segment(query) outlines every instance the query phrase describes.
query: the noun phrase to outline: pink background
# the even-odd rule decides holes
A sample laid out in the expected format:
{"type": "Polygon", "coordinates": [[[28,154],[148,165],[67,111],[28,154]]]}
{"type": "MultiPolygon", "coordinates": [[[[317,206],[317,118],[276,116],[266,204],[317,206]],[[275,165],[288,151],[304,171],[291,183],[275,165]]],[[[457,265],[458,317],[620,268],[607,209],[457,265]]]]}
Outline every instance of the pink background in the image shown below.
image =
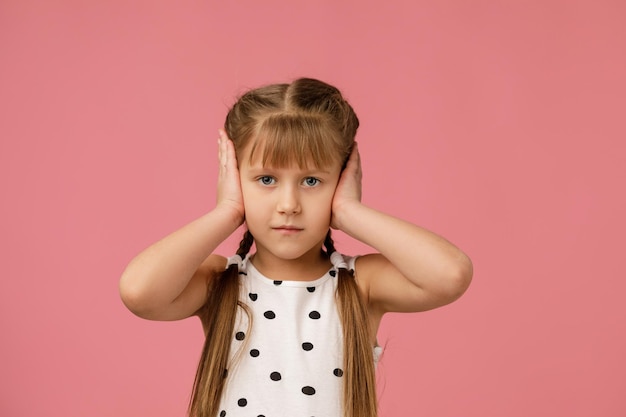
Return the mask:
{"type": "MultiPolygon", "coordinates": [[[[424,314],[387,316],[379,334],[388,349],[380,368],[382,416],[626,416],[626,326],[624,256],[625,218],[626,7],[622,1],[285,1],[43,1],[5,0],[0,2],[0,228],[2,277],[0,281],[0,416],[183,416],[201,346],[201,328],[195,319],[174,323],[147,322],[130,315],[119,299],[116,283],[127,262],[146,245],[210,209],[215,202],[216,132],[236,94],[249,87],[307,75],[340,85],[363,121],[358,138],[364,162],[364,202],[439,232],[463,248],[474,260],[475,280],[466,295],[453,305],[424,314]]],[[[365,253],[367,249],[339,235],[337,245],[346,253],[365,253]]],[[[229,240],[220,251],[227,255],[233,246],[229,240]]]]}

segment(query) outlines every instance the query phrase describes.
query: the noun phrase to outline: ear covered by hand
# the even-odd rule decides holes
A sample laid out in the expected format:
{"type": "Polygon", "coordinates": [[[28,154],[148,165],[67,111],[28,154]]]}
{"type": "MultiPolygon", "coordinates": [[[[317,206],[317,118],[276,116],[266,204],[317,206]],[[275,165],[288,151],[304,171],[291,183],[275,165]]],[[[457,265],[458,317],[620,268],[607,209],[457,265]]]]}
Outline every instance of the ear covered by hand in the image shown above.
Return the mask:
{"type": "Polygon", "coordinates": [[[362,172],[357,143],[355,142],[351,153],[344,169],[340,177],[334,196],[332,204],[332,211],[331,226],[332,228],[341,230],[340,218],[348,205],[355,203],[360,203],[361,199],[362,185],[362,172]]]}
{"type": "Polygon", "coordinates": [[[233,142],[228,137],[225,131],[221,129],[219,130],[218,147],[219,169],[217,188],[217,207],[223,207],[228,210],[232,210],[234,215],[243,223],[245,216],[243,197],[241,189],[240,179],[235,150],[233,142]]]}

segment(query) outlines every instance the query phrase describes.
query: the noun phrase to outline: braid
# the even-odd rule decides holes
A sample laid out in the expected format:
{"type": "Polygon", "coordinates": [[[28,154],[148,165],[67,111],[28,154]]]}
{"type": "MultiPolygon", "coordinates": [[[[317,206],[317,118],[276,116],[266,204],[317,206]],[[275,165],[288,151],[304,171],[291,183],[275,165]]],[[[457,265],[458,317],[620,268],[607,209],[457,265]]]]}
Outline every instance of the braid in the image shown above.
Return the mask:
{"type": "MultiPolygon", "coordinates": [[[[250,324],[252,319],[246,306],[239,299],[239,273],[237,265],[233,264],[228,266],[223,272],[208,283],[207,301],[200,313],[202,320],[205,325],[206,338],[196,374],[189,406],[189,416],[194,417],[215,417],[218,413],[218,408],[228,371],[231,341],[237,315],[237,308],[241,307],[248,316],[250,324]]],[[[248,254],[254,241],[252,234],[246,230],[236,253],[243,258],[248,254]]]]}
{"type": "MultiPolygon", "coordinates": [[[[343,405],[345,417],[377,417],[377,403],[375,381],[375,370],[369,318],[365,303],[361,297],[360,292],[355,280],[354,272],[343,268],[339,268],[336,298],[343,328],[344,346],[344,372],[343,405]]],[[[332,254],[335,250],[330,229],[324,242],[328,255],[332,254]]]]}
{"type": "Polygon", "coordinates": [[[241,241],[240,242],[238,250],[237,249],[236,254],[242,257],[242,260],[248,254],[254,241],[254,237],[253,236],[249,230],[246,230],[241,241]]]}
{"type": "Polygon", "coordinates": [[[326,249],[328,255],[332,254],[335,251],[334,242],[331,236],[331,230],[329,229],[324,241],[324,246],[326,249]]]}

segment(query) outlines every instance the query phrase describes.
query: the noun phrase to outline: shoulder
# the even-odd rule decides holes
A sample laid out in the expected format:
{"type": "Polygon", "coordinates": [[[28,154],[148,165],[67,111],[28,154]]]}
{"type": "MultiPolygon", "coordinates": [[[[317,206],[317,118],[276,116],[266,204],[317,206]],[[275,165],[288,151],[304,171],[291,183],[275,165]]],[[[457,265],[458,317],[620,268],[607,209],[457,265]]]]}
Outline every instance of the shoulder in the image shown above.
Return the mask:
{"type": "Polygon", "coordinates": [[[204,276],[205,279],[210,279],[224,271],[226,269],[228,258],[221,255],[211,254],[200,266],[198,269],[197,274],[204,276]]]}
{"type": "Polygon", "coordinates": [[[190,309],[188,311],[189,315],[199,315],[207,300],[207,293],[210,283],[214,279],[225,270],[227,262],[227,258],[220,255],[212,254],[203,261],[194,274],[186,288],[177,299],[180,303],[189,305],[190,309]]]}
{"type": "Polygon", "coordinates": [[[369,290],[372,277],[377,275],[376,270],[381,269],[385,259],[380,254],[352,255],[348,255],[342,254],[343,257],[348,269],[353,273],[356,282],[363,297],[366,302],[369,302],[369,290]]]}
{"type": "Polygon", "coordinates": [[[385,276],[385,274],[389,273],[389,268],[394,268],[383,255],[376,253],[373,254],[360,255],[346,258],[352,260],[347,262],[350,270],[351,268],[354,272],[355,279],[364,299],[371,308],[372,296],[372,284],[376,281],[378,277],[385,276]]]}
{"type": "Polygon", "coordinates": [[[345,257],[350,269],[353,269],[355,274],[362,280],[368,280],[384,271],[384,269],[390,265],[386,258],[380,254],[369,254],[365,255],[360,255],[348,257],[345,257]]]}
{"type": "Polygon", "coordinates": [[[363,301],[367,307],[373,339],[373,344],[376,345],[376,336],[382,317],[385,312],[381,306],[375,302],[375,295],[372,290],[373,285],[376,281],[376,277],[378,277],[385,273],[385,269],[389,263],[381,254],[368,254],[358,256],[346,257],[349,268],[353,269],[355,280],[363,301]]]}

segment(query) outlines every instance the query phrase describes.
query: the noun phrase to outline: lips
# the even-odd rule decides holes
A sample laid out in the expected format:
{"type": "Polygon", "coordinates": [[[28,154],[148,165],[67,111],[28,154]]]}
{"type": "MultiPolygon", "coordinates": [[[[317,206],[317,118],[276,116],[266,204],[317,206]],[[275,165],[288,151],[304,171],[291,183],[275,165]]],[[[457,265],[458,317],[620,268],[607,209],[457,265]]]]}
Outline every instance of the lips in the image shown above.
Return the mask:
{"type": "Polygon", "coordinates": [[[282,226],[272,227],[273,230],[286,233],[293,233],[298,232],[303,230],[304,229],[291,225],[280,225],[282,226]]]}

